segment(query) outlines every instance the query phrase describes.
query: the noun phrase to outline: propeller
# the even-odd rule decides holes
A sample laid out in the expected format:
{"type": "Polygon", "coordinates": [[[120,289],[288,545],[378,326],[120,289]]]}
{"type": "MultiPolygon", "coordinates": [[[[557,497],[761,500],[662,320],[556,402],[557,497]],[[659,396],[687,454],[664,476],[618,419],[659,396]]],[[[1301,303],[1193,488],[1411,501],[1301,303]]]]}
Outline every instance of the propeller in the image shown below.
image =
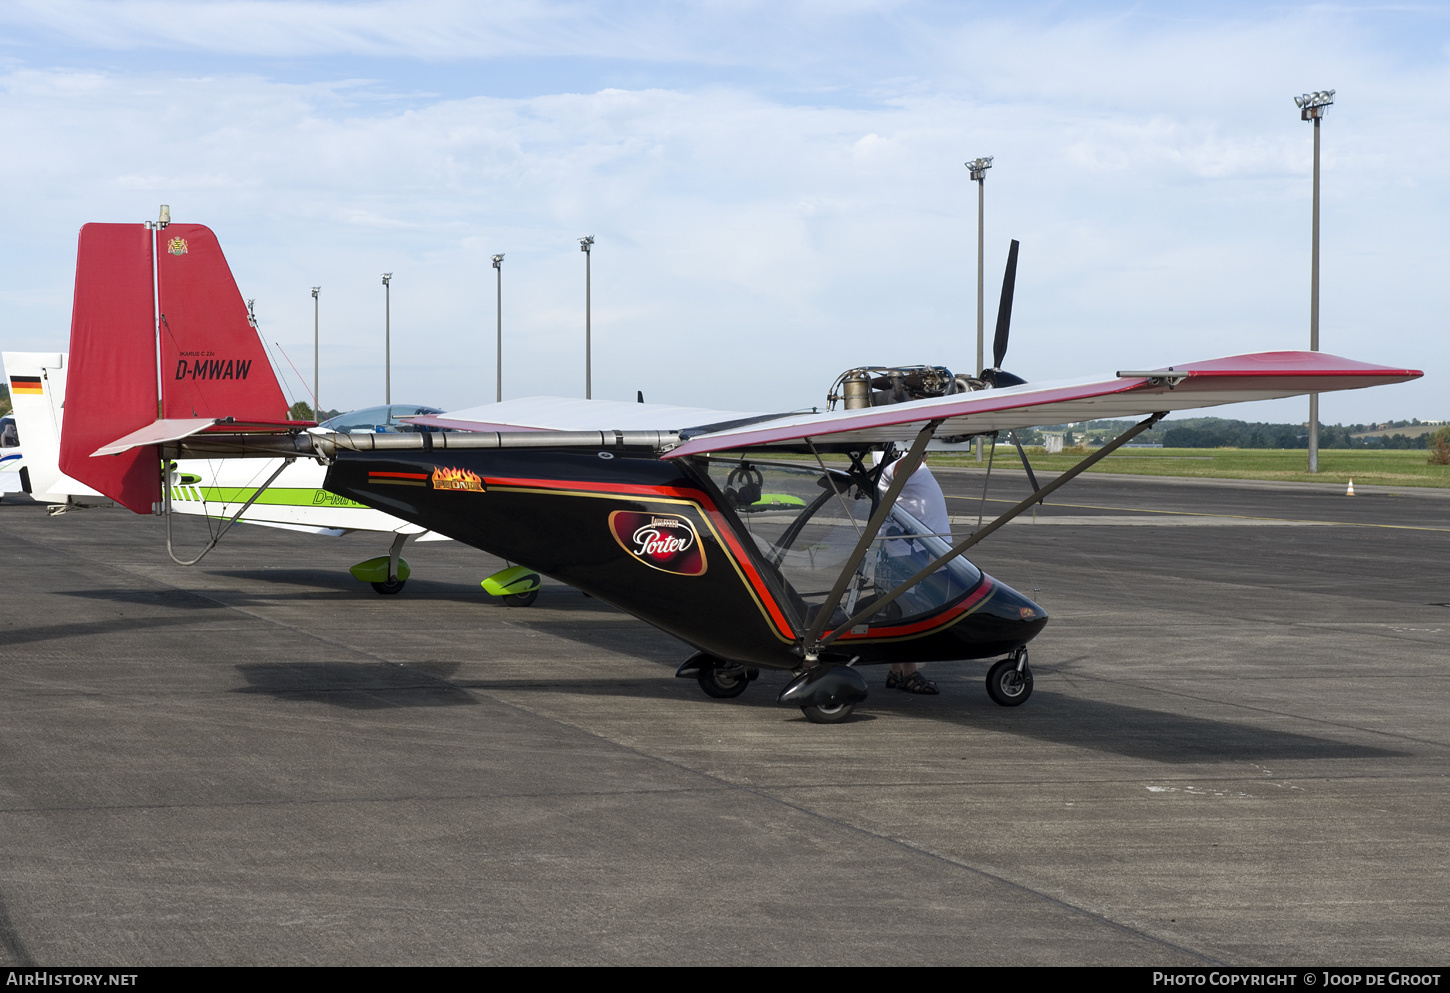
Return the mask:
{"type": "MultiPolygon", "coordinates": [[[[993,348],[993,367],[983,371],[982,379],[997,388],[1024,384],[1024,379],[1001,369],[1008,347],[1012,306],[1014,294],[1019,242],[1013,238],[1010,244],[998,312],[993,348]]],[[[1034,493],[1041,489],[1023,448],[1014,431],[1010,431],[1009,435],[1019,455],[1034,493]]]]}
{"type": "Polygon", "coordinates": [[[995,387],[1002,387],[1024,384],[1025,380],[1001,368],[1008,346],[1019,246],[1019,242],[1014,238],[1010,244],[998,312],[993,347],[993,366],[982,373],[982,379],[995,387]]]}

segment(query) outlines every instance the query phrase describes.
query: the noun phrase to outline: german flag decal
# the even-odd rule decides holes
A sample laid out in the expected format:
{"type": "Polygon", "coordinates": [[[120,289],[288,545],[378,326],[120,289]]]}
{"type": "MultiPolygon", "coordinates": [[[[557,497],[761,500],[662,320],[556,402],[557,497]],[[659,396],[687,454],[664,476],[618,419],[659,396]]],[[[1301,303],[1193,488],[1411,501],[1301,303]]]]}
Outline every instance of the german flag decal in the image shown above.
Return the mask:
{"type": "Polygon", "coordinates": [[[31,395],[43,395],[41,378],[37,376],[11,376],[10,387],[12,394],[31,395]]]}
{"type": "Polygon", "coordinates": [[[429,475],[424,473],[390,472],[368,471],[368,483],[376,485],[394,485],[424,487],[428,485],[429,475]]]}

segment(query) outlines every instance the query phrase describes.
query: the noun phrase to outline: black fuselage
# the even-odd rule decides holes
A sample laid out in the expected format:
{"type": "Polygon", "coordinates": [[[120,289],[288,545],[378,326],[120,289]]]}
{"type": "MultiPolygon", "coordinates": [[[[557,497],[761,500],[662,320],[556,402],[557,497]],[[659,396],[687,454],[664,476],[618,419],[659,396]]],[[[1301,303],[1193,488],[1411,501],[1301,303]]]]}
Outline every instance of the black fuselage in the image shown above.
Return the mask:
{"type": "MultiPolygon", "coordinates": [[[[801,663],[800,637],[808,630],[812,607],[761,548],[703,464],[686,459],[665,462],[648,452],[565,449],[479,449],[369,453],[339,452],[324,485],[333,492],[550,576],[614,605],[708,653],[730,661],[775,668],[794,668],[801,663]]],[[[830,648],[843,658],[858,657],[862,663],[995,658],[1023,646],[1045,627],[1047,616],[1040,606],[987,575],[933,610],[908,617],[878,618],[841,636],[830,648]]]]}

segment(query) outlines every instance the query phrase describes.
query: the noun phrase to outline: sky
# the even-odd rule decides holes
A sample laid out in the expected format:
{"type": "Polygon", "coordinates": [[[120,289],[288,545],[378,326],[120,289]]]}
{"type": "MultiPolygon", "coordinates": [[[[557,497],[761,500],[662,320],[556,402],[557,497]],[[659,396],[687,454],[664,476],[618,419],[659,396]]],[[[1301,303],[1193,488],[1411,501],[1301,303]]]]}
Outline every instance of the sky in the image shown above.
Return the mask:
{"type": "MultiPolygon", "coordinates": [[[[1327,423],[1450,418],[1450,344],[1445,313],[1450,5],[1418,4],[790,2],[272,2],[268,0],[13,0],[0,7],[0,190],[0,346],[7,350],[63,350],[69,330],[76,234],[82,223],[154,220],[158,206],[215,230],[293,399],[307,399],[312,376],[313,285],[320,285],[321,404],[343,410],[383,401],[385,272],[391,272],[392,399],[458,409],[494,399],[497,284],[489,256],[501,252],[504,397],[584,394],[585,261],[577,239],[590,234],[594,397],[779,411],[821,404],[838,373],[861,364],[975,365],[976,193],[963,162],[993,155],[984,190],[988,351],[1009,239],[1022,242],[1007,369],[1034,382],[1308,345],[1312,139],[1291,98],[1309,90],[1337,90],[1322,127],[1321,348],[1350,358],[1425,370],[1416,384],[1324,395],[1320,415],[1327,423]]],[[[1308,402],[1294,399],[1208,411],[1251,420],[1304,421],[1308,402]]]]}

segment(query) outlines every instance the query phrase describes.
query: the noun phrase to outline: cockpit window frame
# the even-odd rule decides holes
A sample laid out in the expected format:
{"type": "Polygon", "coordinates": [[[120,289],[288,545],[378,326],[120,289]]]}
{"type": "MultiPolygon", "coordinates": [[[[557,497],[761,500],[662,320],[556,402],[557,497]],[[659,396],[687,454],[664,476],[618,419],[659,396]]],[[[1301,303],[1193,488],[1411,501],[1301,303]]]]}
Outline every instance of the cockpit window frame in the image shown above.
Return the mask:
{"type": "MultiPolygon", "coordinates": [[[[778,587],[796,615],[793,620],[802,632],[809,627],[813,605],[784,574],[780,566],[791,545],[785,545],[777,555],[769,555],[756,543],[754,531],[724,493],[710,473],[710,465],[750,465],[821,474],[822,465],[801,461],[703,455],[692,458],[698,477],[705,482],[727,522],[759,571],[778,587]]],[[[824,474],[845,482],[847,486],[837,491],[823,487],[823,494],[804,507],[782,535],[795,539],[815,515],[828,506],[838,493],[848,495],[851,489],[858,487],[863,491],[857,499],[869,499],[872,514],[879,505],[881,495],[877,485],[886,462],[866,470],[860,458],[853,458],[851,471],[826,465],[824,474]]],[[[958,556],[972,571],[974,579],[958,594],[926,610],[903,616],[869,620],[866,627],[892,627],[919,622],[949,611],[976,591],[987,578],[986,573],[963,555],[958,556]]],[[[912,540],[899,535],[882,533],[873,542],[912,540]]],[[[892,512],[899,512],[920,528],[925,528],[924,524],[898,506],[892,512]]]]}

